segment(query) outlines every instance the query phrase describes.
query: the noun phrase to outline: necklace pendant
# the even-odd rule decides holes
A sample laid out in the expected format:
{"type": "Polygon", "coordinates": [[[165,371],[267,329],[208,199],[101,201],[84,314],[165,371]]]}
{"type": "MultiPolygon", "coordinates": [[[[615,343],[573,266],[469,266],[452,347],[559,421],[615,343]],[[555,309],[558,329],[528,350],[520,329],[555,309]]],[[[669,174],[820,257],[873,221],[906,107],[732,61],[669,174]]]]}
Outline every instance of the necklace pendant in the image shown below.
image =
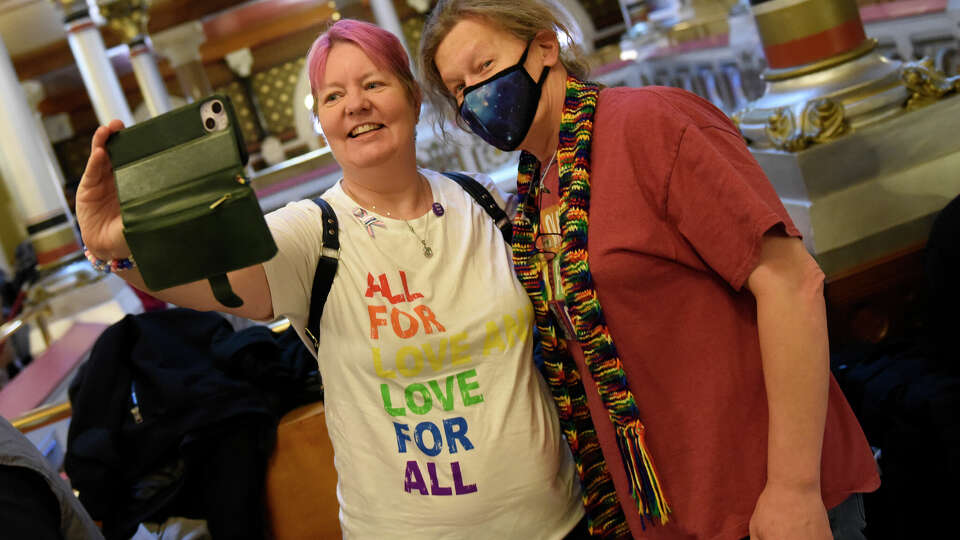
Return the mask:
{"type": "Polygon", "coordinates": [[[434,202],[432,205],[432,210],[434,214],[438,217],[444,216],[445,210],[442,205],[438,202],[434,202]]]}
{"type": "Polygon", "coordinates": [[[433,256],[433,250],[429,246],[425,246],[423,251],[425,257],[430,258],[433,256]]]}

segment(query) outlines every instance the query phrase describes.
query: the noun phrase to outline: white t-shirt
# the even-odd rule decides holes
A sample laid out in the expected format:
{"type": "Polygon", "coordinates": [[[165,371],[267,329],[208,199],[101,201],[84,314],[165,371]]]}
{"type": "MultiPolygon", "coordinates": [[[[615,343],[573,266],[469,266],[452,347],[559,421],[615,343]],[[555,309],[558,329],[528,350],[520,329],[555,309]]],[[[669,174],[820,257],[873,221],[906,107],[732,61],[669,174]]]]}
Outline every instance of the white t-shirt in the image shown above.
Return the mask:
{"type": "MultiPolygon", "coordinates": [[[[437,173],[423,169],[435,199],[445,210],[441,217],[432,212],[407,222],[369,213],[358,218],[359,206],[343,192],[339,183],[323,194],[338,215],[341,250],[339,266],[320,324],[318,365],[324,382],[326,419],[335,454],[341,527],[345,538],[492,539],[560,539],[584,516],[573,461],[560,430],[552,397],[532,361],[532,309],[526,294],[514,276],[510,250],[493,221],[458,184],[437,173]],[[420,238],[432,248],[433,256],[426,258],[420,238]]],[[[307,319],[310,291],[322,241],[320,209],[310,200],[292,203],[266,216],[280,253],[264,266],[271,291],[274,314],[287,316],[301,335],[307,319]]],[[[478,178],[503,206],[504,198],[487,176],[478,178]]]]}

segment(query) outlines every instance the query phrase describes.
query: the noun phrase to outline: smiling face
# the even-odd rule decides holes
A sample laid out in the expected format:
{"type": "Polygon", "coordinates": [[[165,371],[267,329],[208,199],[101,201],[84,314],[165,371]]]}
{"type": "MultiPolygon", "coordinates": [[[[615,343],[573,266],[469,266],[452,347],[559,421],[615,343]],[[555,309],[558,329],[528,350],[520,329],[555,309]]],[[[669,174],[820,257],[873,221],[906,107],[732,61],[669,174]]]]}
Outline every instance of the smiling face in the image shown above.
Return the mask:
{"type": "MultiPolygon", "coordinates": [[[[500,72],[516,64],[522,56],[528,44],[518,37],[479,19],[466,18],[456,24],[443,39],[437,48],[434,63],[448,93],[455,98],[458,108],[463,102],[465,89],[485,81],[500,72]]],[[[558,47],[555,36],[545,31],[538,35],[530,44],[530,48],[523,66],[534,81],[538,80],[545,66],[554,66],[558,61],[558,47]]],[[[528,148],[535,139],[542,136],[542,126],[547,123],[544,117],[546,113],[545,102],[541,99],[531,128],[520,147],[528,148]]]]}
{"type": "Polygon", "coordinates": [[[375,65],[359,47],[351,43],[335,43],[329,51],[323,76],[323,83],[316,90],[317,115],[324,135],[335,157],[347,175],[362,169],[387,165],[415,156],[414,134],[419,110],[412,102],[407,91],[395,75],[375,65]]]}

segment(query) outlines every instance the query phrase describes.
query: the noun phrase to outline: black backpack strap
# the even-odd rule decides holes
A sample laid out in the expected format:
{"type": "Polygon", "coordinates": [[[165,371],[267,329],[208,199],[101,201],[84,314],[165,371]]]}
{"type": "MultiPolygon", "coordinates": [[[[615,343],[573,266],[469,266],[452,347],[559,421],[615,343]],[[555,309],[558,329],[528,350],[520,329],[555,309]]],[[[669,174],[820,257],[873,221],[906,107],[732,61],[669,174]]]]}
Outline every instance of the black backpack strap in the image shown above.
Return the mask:
{"type": "Polygon", "coordinates": [[[485,187],[471,176],[462,173],[449,171],[441,173],[456,182],[479,204],[494,221],[496,225],[500,230],[506,243],[510,244],[512,239],[512,223],[509,217],[503,209],[501,209],[494,198],[485,187]]]}
{"type": "Polygon", "coordinates": [[[338,220],[333,208],[323,199],[318,197],[311,200],[320,207],[322,214],[322,248],[315,272],[311,293],[308,321],[305,331],[308,337],[312,340],[315,352],[318,348],[319,327],[325,304],[333,283],[338,267],[340,252],[338,220]]]}

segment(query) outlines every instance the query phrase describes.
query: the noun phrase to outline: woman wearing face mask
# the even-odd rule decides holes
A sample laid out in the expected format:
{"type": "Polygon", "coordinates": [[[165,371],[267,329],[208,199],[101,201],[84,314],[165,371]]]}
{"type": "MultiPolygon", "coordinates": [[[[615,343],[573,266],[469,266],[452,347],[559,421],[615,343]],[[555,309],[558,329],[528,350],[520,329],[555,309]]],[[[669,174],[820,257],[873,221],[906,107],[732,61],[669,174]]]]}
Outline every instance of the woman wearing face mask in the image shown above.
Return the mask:
{"type": "MultiPolygon", "coordinates": [[[[318,117],[326,139],[343,170],[343,178],[322,196],[338,214],[340,243],[339,266],[320,323],[318,362],[325,385],[326,417],[335,453],[342,530],[348,538],[579,538],[585,525],[572,458],[564,443],[549,394],[532,364],[531,307],[512,272],[509,249],[495,223],[464,189],[443,175],[416,167],[414,137],[421,97],[401,44],[393,35],[365,22],[339,21],[314,43],[307,60],[318,117]]],[[[266,217],[280,252],[267,263],[231,273],[228,278],[245,303],[234,310],[218,304],[204,281],[154,293],[166,301],[203,310],[218,310],[256,319],[287,316],[295,328],[303,329],[308,315],[311,287],[323,244],[321,210],[310,200],[292,203],[266,217]]],[[[78,217],[88,249],[100,259],[128,257],[103,141],[121,126],[116,122],[96,132],[91,158],[78,193],[78,217]]],[[[142,288],[137,270],[118,271],[119,276],[142,288]]],[[[505,202],[488,177],[478,177],[504,206],[505,202]]]]}
{"type": "Polygon", "coordinates": [[[857,493],[875,490],[879,481],[868,445],[829,370],[821,271],[803,248],[799,234],[732,123],[709,103],[681,90],[657,87],[604,89],[584,80],[584,67],[558,45],[557,33],[567,31],[543,0],[440,0],[424,27],[420,50],[421,72],[435,103],[484,140],[502,150],[522,149],[518,179],[521,208],[514,221],[513,254],[516,269],[534,305],[545,357],[544,371],[559,406],[561,424],[580,467],[591,531],[604,538],[772,538],[817,539],[836,538],[862,538],[863,516],[857,493]]]}

